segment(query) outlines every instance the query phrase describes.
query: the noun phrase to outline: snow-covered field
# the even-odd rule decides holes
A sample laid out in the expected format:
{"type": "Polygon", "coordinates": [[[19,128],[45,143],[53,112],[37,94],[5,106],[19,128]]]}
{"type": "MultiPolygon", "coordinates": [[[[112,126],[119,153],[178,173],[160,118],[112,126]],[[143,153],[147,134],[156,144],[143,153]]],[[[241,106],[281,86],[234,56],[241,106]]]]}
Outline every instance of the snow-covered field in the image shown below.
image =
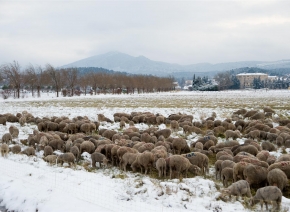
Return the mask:
{"type": "MultiPolygon", "coordinates": [[[[20,211],[132,211],[241,211],[250,210],[244,208],[243,201],[233,201],[225,202],[216,200],[220,193],[218,188],[221,184],[200,176],[180,180],[158,180],[138,173],[122,172],[118,168],[100,169],[88,173],[83,167],[79,166],[75,169],[57,166],[50,166],[41,159],[43,152],[38,152],[36,157],[28,157],[24,155],[14,155],[10,152],[7,158],[0,157],[1,172],[0,177],[0,203],[9,210],[20,211]]],[[[263,90],[259,91],[235,91],[213,92],[181,92],[146,94],[122,95],[106,95],[71,97],[61,97],[57,98],[51,93],[43,93],[41,98],[30,97],[27,93],[25,98],[0,100],[0,114],[7,113],[15,114],[26,110],[37,117],[67,116],[71,118],[78,116],[86,116],[92,120],[97,121],[97,114],[101,113],[112,119],[115,112],[149,111],[155,113],[159,113],[165,116],[179,112],[193,115],[195,120],[200,120],[201,117],[209,117],[214,111],[217,115],[217,119],[229,118],[231,113],[240,108],[253,109],[261,109],[265,106],[269,106],[277,111],[277,116],[290,117],[290,91],[286,90],[268,91],[263,90]]],[[[28,124],[22,127],[18,124],[13,124],[21,130],[17,140],[26,139],[36,126],[28,124]]],[[[290,211],[290,200],[283,196],[282,203],[282,211],[290,211]]],[[[102,123],[101,128],[107,128],[119,130],[119,124],[102,123]]],[[[4,126],[0,124],[0,136],[7,132],[11,122],[4,126]]],[[[197,139],[196,135],[190,135],[186,138],[189,143],[197,139]]],[[[149,127],[145,124],[137,124],[137,128],[144,129],[149,127]]],[[[83,157],[90,161],[90,157],[83,152],[83,157]]],[[[213,168],[211,168],[210,174],[213,175],[213,168]]],[[[167,127],[161,124],[160,128],[167,127]]],[[[259,210],[260,206],[254,207],[259,210]]]]}

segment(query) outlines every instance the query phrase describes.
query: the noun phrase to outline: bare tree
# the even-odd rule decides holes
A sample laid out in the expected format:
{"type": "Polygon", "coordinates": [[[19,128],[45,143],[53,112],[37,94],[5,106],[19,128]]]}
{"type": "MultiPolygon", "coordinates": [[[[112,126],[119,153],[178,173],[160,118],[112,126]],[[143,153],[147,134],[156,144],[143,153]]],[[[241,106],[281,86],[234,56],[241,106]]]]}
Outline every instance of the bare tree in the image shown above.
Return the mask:
{"type": "Polygon", "coordinates": [[[232,78],[231,80],[231,75],[229,71],[225,72],[221,72],[217,74],[214,78],[218,83],[218,87],[220,91],[221,90],[227,89],[231,86],[233,85],[232,78]]]}
{"type": "Polygon", "coordinates": [[[24,79],[25,83],[26,84],[30,85],[32,93],[32,96],[34,96],[34,90],[36,87],[37,91],[37,96],[40,97],[40,93],[41,87],[44,83],[44,77],[43,70],[41,66],[38,66],[36,67],[31,64],[25,69],[24,79]]]}
{"type": "Polygon", "coordinates": [[[21,72],[20,66],[18,62],[14,61],[13,62],[13,63],[6,64],[1,66],[0,68],[0,72],[1,72],[4,78],[8,79],[11,85],[15,89],[16,93],[16,97],[19,98],[20,98],[20,91],[23,81],[23,75],[21,72]]]}
{"type": "Polygon", "coordinates": [[[53,85],[57,94],[57,97],[59,97],[59,93],[63,85],[63,76],[59,70],[55,69],[52,65],[48,64],[46,66],[46,71],[47,73],[50,77],[51,82],[53,85]]]}
{"type": "Polygon", "coordinates": [[[74,90],[78,80],[78,70],[75,68],[70,68],[66,69],[63,69],[62,72],[67,86],[71,91],[71,96],[75,95],[74,94],[74,90]]]}

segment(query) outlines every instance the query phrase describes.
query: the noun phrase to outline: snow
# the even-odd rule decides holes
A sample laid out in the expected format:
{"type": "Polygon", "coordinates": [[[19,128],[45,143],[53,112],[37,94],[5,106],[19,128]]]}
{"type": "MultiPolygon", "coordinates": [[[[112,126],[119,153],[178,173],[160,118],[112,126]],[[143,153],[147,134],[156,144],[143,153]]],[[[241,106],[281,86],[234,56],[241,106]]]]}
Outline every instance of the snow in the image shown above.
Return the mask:
{"type": "MultiPolygon", "coordinates": [[[[208,211],[246,211],[241,201],[234,200],[226,202],[216,199],[220,195],[215,181],[199,176],[192,178],[159,180],[139,173],[124,172],[115,167],[88,172],[82,167],[70,168],[66,166],[51,166],[42,160],[42,151],[35,156],[31,157],[9,153],[7,158],[0,157],[1,174],[0,179],[0,196],[1,206],[5,206],[9,211],[75,211],[208,211]]],[[[289,92],[283,91],[256,92],[252,91],[226,91],[224,92],[184,92],[149,94],[119,95],[105,95],[73,97],[62,97],[56,98],[53,93],[43,94],[41,98],[34,98],[27,94],[26,98],[0,100],[0,114],[21,112],[26,110],[36,117],[67,116],[71,118],[85,115],[92,120],[97,120],[97,114],[102,113],[112,119],[115,112],[149,111],[167,116],[173,113],[180,112],[193,115],[195,120],[200,120],[201,116],[210,116],[213,111],[217,113],[217,118],[224,119],[234,110],[239,109],[235,102],[227,108],[222,106],[228,101],[239,98],[247,104],[248,108],[253,107],[253,99],[262,97],[266,100],[260,105],[266,105],[271,97],[279,99],[282,106],[286,96],[289,100],[289,92]],[[158,107],[151,105],[155,98],[162,98],[166,101],[170,100],[174,101],[173,107],[158,107]],[[199,107],[200,102],[207,100],[211,101],[214,97],[216,101],[215,105],[208,105],[208,107],[199,107]],[[179,108],[174,105],[175,101],[181,101],[186,107],[179,108]],[[136,107],[129,107],[121,105],[130,100],[136,107]],[[118,106],[110,106],[112,99],[118,102],[118,106]],[[101,101],[105,103],[101,106],[89,106],[101,101]],[[189,101],[194,101],[194,106],[188,107],[189,101]],[[147,100],[141,103],[140,99],[147,100]]],[[[26,139],[36,126],[28,124],[22,127],[17,123],[15,124],[20,130],[19,138],[14,140],[18,142],[22,139],[26,139]]],[[[101,128],[120,129],[118,124],[101,123],[101,128]]],[[[7,123],[7,126],[0,125],[0,135],[5,134],[12,123],[7,123]]],[[[290,200],[283,197],[282,208],[289,210],[290,200]]],[[[192,134],[187,137],[187,141],[191,142],[197,139],[196,134],[192,134]]],[[[137,124],[136,127],[143,129],[149,128],[146,124],[137,124]]],[[[281,109],[278,114],[289,114],[288,110],[281,109]]],[[[83,153],[84,158],[90,163],[90,156],[83,153]]],[[[160,125],[159,129],[165,129],[166,125],[160,125]]],[[[175,136],[183,132],[176,132],[175,136]]],[[[275,156],[281,154],[277,152],[275,156]]]]}

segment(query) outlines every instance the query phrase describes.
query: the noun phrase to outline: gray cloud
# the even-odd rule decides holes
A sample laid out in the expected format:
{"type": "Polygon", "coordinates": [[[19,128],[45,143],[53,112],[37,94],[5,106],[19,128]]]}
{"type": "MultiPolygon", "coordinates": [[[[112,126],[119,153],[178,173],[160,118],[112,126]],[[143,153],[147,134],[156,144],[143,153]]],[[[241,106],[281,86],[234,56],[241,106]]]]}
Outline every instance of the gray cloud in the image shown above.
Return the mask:
{"type": "Polygon", "coordinates": [[[204,62],[209,62],[213,63],[252,60],[260,60],[267,61],[283,59],[289,59],[290,44],[288,40],[290,36],[290,1],[219,1],[214,1],[126,1],[0,1],[0,64],[16,60],[25,65],[29,63],[42,65],[49,63],[58,66],[94,55],[101,54],[111,51],[119,51],[135,56],[143,55],[151,59],[174,63],[189,64],[204,62]]]}

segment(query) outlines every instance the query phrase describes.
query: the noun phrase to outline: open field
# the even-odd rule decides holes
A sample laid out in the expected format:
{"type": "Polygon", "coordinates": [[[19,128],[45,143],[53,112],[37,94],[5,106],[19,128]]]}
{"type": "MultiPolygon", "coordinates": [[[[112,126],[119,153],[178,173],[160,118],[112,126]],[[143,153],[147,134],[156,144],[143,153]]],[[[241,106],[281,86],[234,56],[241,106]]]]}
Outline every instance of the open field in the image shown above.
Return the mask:
{"type": "MultiPolygon", "coordinates": [[[[222,211],[243,211],[259,210],[259,205],[252,208],[243,201],[222,201],[217,198],[223,185],[220,180],[215,180],[214,164],[216,160],[214,155],[209,157],[210,171],[206,177],[189,174],[189,178],[183,178],[170,180],[159,178],[156,170],[151,171],[149,175],[144,175],[139,173],[123,172],[116,167],[103,170],[91,168],[90,154],[82,153],[82,162],[78,163],[76,170],[58,166],[50,166],[42,160],[43,151],[39,151],[34,157],[9,153],[8,158],[0,160],[0,166],[4,172],[0,178],[0,198],[7,209],[12,210],[32,211],[36,209],[40,211],[94,210],[105,211],[141,211],[163,211],[222,211]],[[71,202],[71,205],[63,204],[65,202],[71,202]],[[15,198],[10,197],[15,194],[15,198]]],[[[32,98],[27,93],[25,98],[0,100],[0,114],[9,113],[16,114],[25,110],[37,117],[67,116],[71,119],[80,116],[86,116],[93,121],[98,121],[97,114],[101,113],[113,120],[113,114],[117,112],[129,113],[134,112],[146,112],[158,113],[166,117],[171,114],[178,113],[193,115],[193,121],[200,121],[216,113],[216,119],[224,120],[231,117],[232,113],[238,109],[244,108],[248,110],[254,109],[261,110],[266,106],[275,109],[276,113],[273,117],[273,125],[277,126],[276,118],[290,118],[290,90],[276,90],[270,91],[260,90],[258,91],[191,92],[180,92],[145,94],[123,95],[104,95],[72,97],[61,97],[57,98],[51,93],[43,93],[41,98],[32,98]]],[[[38,127],[33,123],[27,124],[21,127],[18,123],[13,124],[20,129],[19,136],[14,142],[19,143],[27,138],[38,127]]],[[[185,135],[181,129],[170,136],[185,138],[188,144],[195,142],[201,135],[193,134],[185,135]]],[[[290,202],[289,198],[290,190],[288,185],[282,201],[282,211],[288,211],[290,202]]],[[[112,123],[102,122],[99,129],[108,128],[122,133],[119,123],[112,123]]],[[[281,155],[282,151],[290,153],[290,148],[280,150],[270,153],[277,157],[281,155]]],[[[12,123],[7,123],[7,126],[0,125],[0,135],[4,134],[12,123]]],[[[142,123],[134,125],[140,130],[149,129],[147,124],[142,123]]],[[[170,126],[162,124],[157,127],[162,130],[170,126]]],[[[225,142],[225,137],[219,137],[217,142],[225,142]]],[[[245,139],[236,139],[242,144],[245,139]]],[[[252,189],[253,195],[256,190],[252,189]]],[[[126,125],[125,129],[130,126],[126,125]]]]}

